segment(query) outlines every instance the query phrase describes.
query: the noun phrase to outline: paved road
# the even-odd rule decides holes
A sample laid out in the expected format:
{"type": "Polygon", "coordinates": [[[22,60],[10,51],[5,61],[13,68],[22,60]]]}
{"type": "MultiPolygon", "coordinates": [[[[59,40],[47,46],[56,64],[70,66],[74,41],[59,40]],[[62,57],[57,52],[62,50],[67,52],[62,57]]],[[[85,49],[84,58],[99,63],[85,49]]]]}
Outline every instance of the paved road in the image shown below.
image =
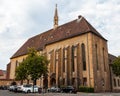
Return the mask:
{"type": "Polygon", "coordinates": [[[18,93],[10,92],[7,90],[0,90],[0,96],[120,96],[120,93],[82,93],[72,94],[58,93],[48,93],[42,94],[34,93],[36,94],[31,93],[27,94],[23,93],[18,93]]]}

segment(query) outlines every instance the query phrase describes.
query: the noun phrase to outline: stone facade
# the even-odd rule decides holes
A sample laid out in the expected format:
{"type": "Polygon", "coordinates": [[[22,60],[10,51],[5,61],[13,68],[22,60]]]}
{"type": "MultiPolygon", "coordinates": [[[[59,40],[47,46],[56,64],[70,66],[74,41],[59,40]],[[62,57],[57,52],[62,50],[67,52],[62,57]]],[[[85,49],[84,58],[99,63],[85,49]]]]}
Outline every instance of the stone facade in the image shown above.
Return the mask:
{"type": "MultiPolygon", "coordinates": [[[[96,92],[107,91],[109,91],[110,88],[109,73],[108,58],[107,41],[103,39],[102,39],[95,35],[91,33],[90,33],[82,35],[72,38],[68,39],[62,41],[47,45],[44,50],[43,52],[47,53],[48,60],[50,60],[49,66],[48,67],[49,69],[48,78],[46,79],[48,83],[48,87],[55,86],[64,86],[71,85],[77,88],[80,86],[85,86],[94,87],[96,92]],[[83,69],[83,58],[82,53],[83,51],[81,45],[84,44],[85,56],[86,67],[87,68],[83,69]]],[[[11,60],[12,65],[10,66],[12,67],[10,77],[12,79],[16,78],[15,77],[15,70],[19,63],[20,61],[21,63],[26,56],[27,55],[22,56],[12,59],[11,60]]],[[[43,83],[42,79],[36,84],[41,85],[40,83],[43,83]]]]}
{"type": "Polygon", "coordinates": [[[8,79],[10,78],[10,68],[11,70],[10,66],[11,68],[11,63],[7,64],[7,68],[6,72],[7,70],[6,79],[8,79]]]}
{"type": "Polygon", "coordinates": [[[110,87],[110,82],[108,60],[108,55],[107,44],[106,40],[104,40],[94,35],[94,34],[89,33],[87,34],[86,34],[65,40],[55,43],[48,45],[45,47],[45,51],[47,54],[48,58],[50,61],[49,68],[48,83],[48,87],[54,86],[54,85],[58,86],[65,85],[71,85],[77,88],[80,86],[85,86],[94,87],[96,92],[103,91],[109,91],[110,87]],[[86,65],[83,64],[82,48],[82,44],[84,44],[85,48],[85,55],[86,61],[85,59],[86,65]],[[54,74],[56,76],[51,76],[54,74]],[[74,51],[74,52],[71,51],[75,50],[74,51]],[[86,66],[86,68],[83,67],[86,66]],[[97,45],[97,50],[96,48],[97,45]]]}
{"type": "Polygon", "coordinates": [[[11,64],[10,68],[11,66],[10,71],[10,77],[9,75],[10,79],[15,79],[15,71],[17,67],[18,65],[19,67],[19,63],[23,61],[26,57],[28,55],[22,55],[24,56],[20,56],[16,58],[12,59],[11,60],[11,64]]]}

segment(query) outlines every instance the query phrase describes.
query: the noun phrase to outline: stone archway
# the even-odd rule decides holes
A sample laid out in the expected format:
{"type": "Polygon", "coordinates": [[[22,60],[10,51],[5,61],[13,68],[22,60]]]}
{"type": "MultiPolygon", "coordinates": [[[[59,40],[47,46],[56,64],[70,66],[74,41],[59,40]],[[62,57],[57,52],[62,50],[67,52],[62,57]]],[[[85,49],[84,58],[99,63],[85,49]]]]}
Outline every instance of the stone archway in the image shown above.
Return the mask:
{"type": "Polygon", "coordinates": [[[14,81],[10,83],[12,84],[10,85],[16,85],[18,84],[14,81]]]}
{"type": "Polygon", "coordinates": [[[55,78],[51,78],[50,82],[51,84],[49,85],[54,86],[56,85],[56,79],[55,78]]]}
{"type": "Polygon", "coordinates": [[[44,78],[43,83],[44,87],[43,85],[44,88],[48,88],[48,79],[46,78],[44,78]]]}
{"type": "Polygon", "coordinates": [[[50,77],[50,85],[52,86],[56,86],[56,80],[55,77],[56,79],[56,74],[54,73],[52,73],[50,77]]]}

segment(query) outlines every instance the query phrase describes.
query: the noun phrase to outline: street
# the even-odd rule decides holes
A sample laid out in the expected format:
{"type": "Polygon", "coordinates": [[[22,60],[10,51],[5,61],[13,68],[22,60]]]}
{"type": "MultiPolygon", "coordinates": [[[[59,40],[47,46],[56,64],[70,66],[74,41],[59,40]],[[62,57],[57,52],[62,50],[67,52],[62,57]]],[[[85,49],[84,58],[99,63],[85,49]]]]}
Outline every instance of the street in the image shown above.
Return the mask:
{"type": "Polygon", "coordinates": [[[45,94],[33,93],[35,94],[31,93],[27,94],[23,93],[17,93],[11,92],[7,90],[0,90],[0,96],[120,96],[120,93],[82,93],[78,92],[77,94],[63,93],[43,93],[45,94]]]}

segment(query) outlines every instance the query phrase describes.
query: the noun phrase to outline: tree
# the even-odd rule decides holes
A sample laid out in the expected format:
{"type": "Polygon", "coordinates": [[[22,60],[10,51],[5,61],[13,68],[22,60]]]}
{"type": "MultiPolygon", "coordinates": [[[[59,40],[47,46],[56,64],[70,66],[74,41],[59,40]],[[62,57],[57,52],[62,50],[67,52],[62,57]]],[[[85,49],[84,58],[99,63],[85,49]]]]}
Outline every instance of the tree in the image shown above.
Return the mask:
{"type": "Polygon", "coordinates": [[[46,57],[44,55],[40,55],[36,53],[38,52],[33,48],[29,48],[28,51],[28,55],[24,61],[20,63],[20,65],[16,70],[16,79],[23,80],[27,79],[28,77],[28,75],[31,79],[32,81],[33,79],[33,86],[35,84],[36,86],[36,80],[42,76],[43,75],[47,74],[48,70],[47,64],[48,66],[48,61],[46,57]]]}
{"type": "Polygon", "coordinates": [[[36,86],[36,80],[42,76],[43,75],[47,74],[48,70],[47,67],[48,69],[47,64],[48,66],[48,61],[46,57],[43,55],[38,55],[36,50],[34,48],[30,48],[28,54],[29,52],[27,59],[26,57],[28,64],[27,62],[28,66],[28,72],[31,78],[32,81],[33,79],[33,82],[36,86]]]}
{"type": "Polygon", "coordinates": [[[19,80],[21,80],[21,85],[23,82],[23,80],[28,79],[28,74],[27,70],[26,61],[21,62],[19,65],[20,66],[16,68],[16,73],[15,71],[16,75],[15,73],[16,78],[14,79],[19,80]]]}
{"type": "Polygon", "coordinates": [[[113,61],[112,68],[113,72],[116,76],[120,76],[120,56],[117,57],[119,58],[117,58],[113,61]]]}

